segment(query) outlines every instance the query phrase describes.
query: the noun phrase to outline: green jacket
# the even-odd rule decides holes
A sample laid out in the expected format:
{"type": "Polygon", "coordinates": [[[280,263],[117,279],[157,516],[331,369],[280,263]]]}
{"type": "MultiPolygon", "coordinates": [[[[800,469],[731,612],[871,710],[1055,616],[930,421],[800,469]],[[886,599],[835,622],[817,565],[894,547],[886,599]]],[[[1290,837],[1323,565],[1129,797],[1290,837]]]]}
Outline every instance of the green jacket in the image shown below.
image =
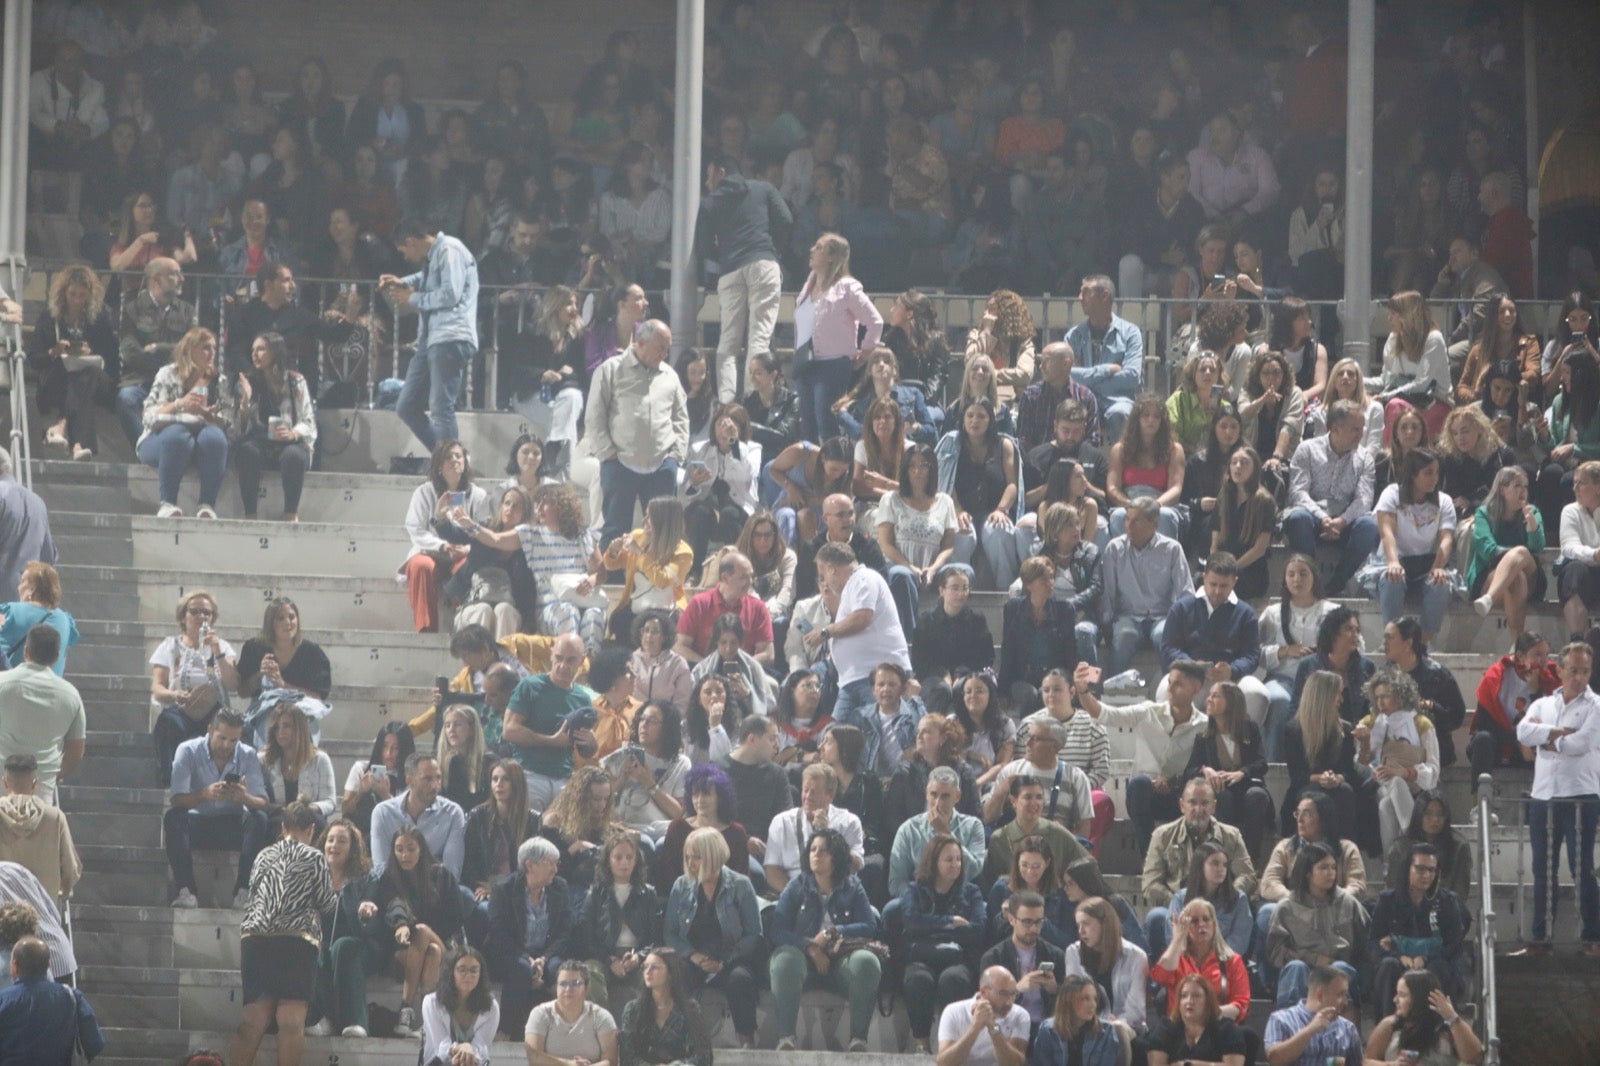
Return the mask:
{"type": "MultiPolygon", "coordinates": [[[[1196,844],[1192,840],[1182,817],[1174,821],[1157,827],[1153,834],[1142,873],[1142,893],[1148,906],[1166,906],[1188,875],[1196,844]]],[[[1248,850],[1238,829],[1220,822],[1213,817],[1210,832],[1202,842],[1213,842],[1223,847],[1229,857],[1236,887],[1248,897],[1254,897],[1257,885],[1257,876],[1248,850]]]]}
{"type": "Polygon", "coordinates": [[[1479,507],[1474,515],[1471,533],[1471,547],[1465,579],[1469,589],[1475,587],[1480,574],[1492,569],[1505,551],[1520,545],[1525,546],[1536,559],[1547,544],[1542,517],[1538,509],[1533,510],[1537,528],[1530,533],[1519,519],[1515,524],[1514,537],[1506,542],[1499,541],[1486,505],[1479,507]]]}

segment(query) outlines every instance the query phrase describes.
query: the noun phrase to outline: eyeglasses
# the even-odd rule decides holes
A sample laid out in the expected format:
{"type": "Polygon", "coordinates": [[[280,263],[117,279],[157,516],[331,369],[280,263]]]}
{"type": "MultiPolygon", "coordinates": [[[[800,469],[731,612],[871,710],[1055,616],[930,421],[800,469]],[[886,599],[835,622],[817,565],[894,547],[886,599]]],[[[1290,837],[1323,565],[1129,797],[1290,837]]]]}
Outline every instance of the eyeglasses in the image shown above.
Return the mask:
{"type": "Polygon", "coordinates": [[[1038,927],[1042,927],[1043,922],[1043,918],[1012,918],[1013,925],[1030,928],[1038,927]]]}
{"type": "Polygon", "coordinates": [[[1305,820],[1318,816],[1319,812],[1313,808],[1308,808],[1294,811],[1294,818],[1297,820],[1305,820]]]}
{"type": "Polygon", "coordinates": [[[199,617],[214,617],[216,612],[212,609],[199,606],[191,606],[186,609],[186,613],[199,617]]]}
{"type": "Polygon", "coordinates": [[[557,983],[558,990],[572,990],[581,989],[586,986],[586,981],[576,980],[564,980],[557,983]]]}

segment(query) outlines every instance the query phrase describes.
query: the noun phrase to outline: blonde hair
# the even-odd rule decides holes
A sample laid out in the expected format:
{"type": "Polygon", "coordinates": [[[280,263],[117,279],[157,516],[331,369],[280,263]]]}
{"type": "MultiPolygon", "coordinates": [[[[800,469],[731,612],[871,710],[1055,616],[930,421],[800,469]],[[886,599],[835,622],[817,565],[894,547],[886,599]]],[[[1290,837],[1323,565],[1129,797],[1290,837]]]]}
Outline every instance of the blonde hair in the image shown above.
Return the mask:
{"type": "MultiPolygon", "coordinates": [[[[1359,363],[1354,358],[1343,358],[1333,364],[1329,371],[1327,387],[1331,394],[1334,388],[1333,382],[1340,369],[1348,364],[1355,372],[1356,389],[1354,394],[1347,398],[1358,405],[1361,409],[1364,417],[1366,409],[1370,401],[1366,391],[1365,380],[1359,363]]],[[[1338,394],[1334,393],[1335,399],[1338,394]]]]}
{"type": "Polygon", "coordinates": [[[536,332],[549,340],[558,360],[564,347],[582,334],[584,329],[581,315],[568,326],[563,327],[560,322],[560,314],[575,296],[574,290],[564,285],[555,285],[546,290],[541,301],[536,332]]]}
{"type": "Polygon", "coordinates": [[[437,753],[437,758],[445,778],[449,779],[451,763],[457,759],[465,759],[467,763],[467,787],[469,792],[475,793],[479,792],[487,748],[481,722],[475,709],[466,704],[457,704],[447,707],[444,713],[446,723],[451,716],[465,717],[470,723],[468,740],[462,748],[456,748],[451,745],[444,730],[440,732],[437,753]]]}
{"type": "Polygon", "coordinates": [[[1000,406],[995,362],[988,355],[977,355],[967,361],[963,374],[957,402],[964,405],[979,399],[987,399],[993,408],[998,410],[1000,406]],[[986,365],[989,371],[988,384],[986,391],[980,395],[972,390],[972,370],[981,363],[986,365]]]}
{"type": "Polygon", "coordinates": [[[1513,516],[1504,514],[1504,501],[1502,493],[1506,485],[1520,478],[1526,488],[1529,480],[1527,474],[1520,466],[1514,464],[1502,467],[1496,474],[1492,482],[1488,496],[1483,505],[1492,522],[1500,523],[1513,516]]]}
{"type": "Polygon", "coordinates": [[[261,761],[267,768],[281,767],[284,773],[301,770],[312,761],[317,749],[313,743],[308,718],[298,705],[286,703],[278,705],[270,717],[266,745],[261,761]],[[294,734],[294,746],[297,763],[291,767],[287,762],[287,755],[279,739],[277,725],[285,717],[290,715],[294,734]]]}
{"type": "Polygon", "coordinates": [[[1481,408],[1475,405],[1455,407],[1446,417],[1438,446],[1446,455],[1458,457],[1469,457],[1481,463],[1503,446],[1503,442],[1495,431],[1491,422],[1481,408]],[[1469,421],[1479,428],[1479,439],[1476,449],[1469,455],[1458,450],[1453,437],[1453,427],[1463,421],[1469,421]]]}
{"type": "Polygon", "coordinates": [[[710,827],[702,827],[691,832],[685,840],[683,847],[683,852],[685,859],[693,857],[701,863],[703,873],[706,865],[719,870],[726,865],[730,856],[729,848],[721,830],[710,827]]]}
{"type": "Polygon", "coordinates": [[[54,567],[48,563],[36,560],[26,563],[21,577],[29,582],[33,598],[46,607],[53,609],[60,606],[62,591],[60,576],[54,567]]]}
{"type": "Polygon", "coordinates": [[[1211,921],[1213,930],[1212,948],[1220,963],[1226,963],[1235,954],[1221,933],[1216,910],[1212,903],[1205,899],[1194,899],[1186,902],[1179,917],[1185,919],[1196,913],[1202,913],[1208,916],[1211,921]]]}
{"type": "Polygon", "coordinates": [[[1082,514],[1075,505],[1062,502],[1048,504],[1038,519],[1038,532],[1047,556],[1053,553],[1063,530],[1069,527],[1077,527],[1082,535],[1082,514]]]}
{"type": "Polygon", "coordinates": [[[1304,688],[1296,717],[1301,729],[1308,765],[1315,766],[1325,750],[1340,743],[1342,721],[1339,715],[1339,704],[1345,680],[1331,671],[1319,670],[1311,673],[1304,688]]]}
{"type": "Polygon", "coordinates": [[[821,235],[818,239],[827,257],[828,262],[823,272],[815,273],[807,290],[813,303],[823,296],[850,273],[850,244],[845,238],[835,233],[828,232],[821,235]]]}
{"type": "MultiPolygon", "coordinates": [[[[203,327],[193,327],[176,344],[173,353],[173,362],[184,391],[191,389],[200,379],[200,372],[194,360],[194,351],[208,342],[215,348],[217,336],[211,331],[203,327]]],[[[214,378],[219,374],[214,364],[210,377],[214,378]]]]}
{"type": "Polygon", "coordinates": [[[1428,336],[1435,328],[1430,311],[1423,296],[1415,290],[1406,290],[1392,295],[1387,302],[1387,308],[1400,317],[1400,328],[1394,335],[1399,352],[1413,360],[1421,357],[1428,336]]]}
{"type": "Polygon", "coordinates": [[[202,599],[209,603],[213,611],[213,625],[220,620],[220,609],[216,600],[209,592],[203,589],[195,589],[185,595],[178,601],[175,613],[176,620],[181,630],[189,606],[195,601],[202,599]]]}
{"type": "Polygon", "coordinates": [[[97,274],[86,263],[76,262],[63,268],[52,280],[48,293],[48,304],[58,329],[69,315],[66,300],[67,289],[74,284],[86,286],[89,290],[89,302],[84,314],[84,323],[91,322],[99,316],[103,308],[105,288],[97,274]]]}

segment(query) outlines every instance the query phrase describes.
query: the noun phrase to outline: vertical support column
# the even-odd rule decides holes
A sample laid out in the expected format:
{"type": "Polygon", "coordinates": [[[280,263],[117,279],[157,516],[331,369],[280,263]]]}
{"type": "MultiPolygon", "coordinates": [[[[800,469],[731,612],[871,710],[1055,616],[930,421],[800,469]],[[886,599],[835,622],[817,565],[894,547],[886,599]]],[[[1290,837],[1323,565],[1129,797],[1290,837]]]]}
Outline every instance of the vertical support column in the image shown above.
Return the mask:
{"type": "Polygon", "coordinates": [[[671,249],[670,315],[673,328],[673,357],[696,345],[699,339],[695,325],[699,310],[694,241],[703,175],[701,164],[702,134],[703,45],[705,18],[705,0],[677,0],[673,202],[671,249]]]}
{"type": "MultiPolygon", "coordinates": [[[[28,189],[28,100],[31,72],[31,40],[32,0],[5,0],[4,39],[0,46],[0,262],[6,267],[0,280],[11,297],[20,302],[26,282],[26,204],[28,189]]],[[[31,488],[30,446],[19,326],[6,328],[5,346],[11,359],[10,422],[9,447],[16,478],[31,488]]]]}
{"type": "Polygon", "coordinates": [[[1342,356],[1356,359],[1363,368],[1369,367],[1371,354],[1372,188],[1372,162],[1374,137],[1375,17],[1374,0],[1351,0],[1349,7],[1346,166],[1344,186],[1346,198],[1345,260],[1343,313],[1344,333],[1342,356]]]}
{"type": "Polygon", "coordinates": [[[1537,28],[1533,2],[1525,2],[1523,6],[1523,21],[1525,120],[1525,146],[1526,202],[1523,206],[1535,226],[1532,247],[1533,291],[1530,295],[1537,295],[1539,291],[1540,249],[1540,210],[1541,194],[1540,185],[1541,139],[1538,122],[1538,60],[1536,36],[1537,28]]]}

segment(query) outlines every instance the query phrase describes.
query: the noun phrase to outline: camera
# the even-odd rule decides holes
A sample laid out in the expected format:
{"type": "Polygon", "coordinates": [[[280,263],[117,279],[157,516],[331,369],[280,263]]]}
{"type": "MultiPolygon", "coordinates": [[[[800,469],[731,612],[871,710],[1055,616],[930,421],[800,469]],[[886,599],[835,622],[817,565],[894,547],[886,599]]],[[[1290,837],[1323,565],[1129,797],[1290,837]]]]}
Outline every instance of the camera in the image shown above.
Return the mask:
{"type": "Polygon", "coordinates": [[[570,732],[594,729],[598,721],[598,714],[595,708],[591,705],[582,707],[570,713],[566,720],[570,732]]]}

